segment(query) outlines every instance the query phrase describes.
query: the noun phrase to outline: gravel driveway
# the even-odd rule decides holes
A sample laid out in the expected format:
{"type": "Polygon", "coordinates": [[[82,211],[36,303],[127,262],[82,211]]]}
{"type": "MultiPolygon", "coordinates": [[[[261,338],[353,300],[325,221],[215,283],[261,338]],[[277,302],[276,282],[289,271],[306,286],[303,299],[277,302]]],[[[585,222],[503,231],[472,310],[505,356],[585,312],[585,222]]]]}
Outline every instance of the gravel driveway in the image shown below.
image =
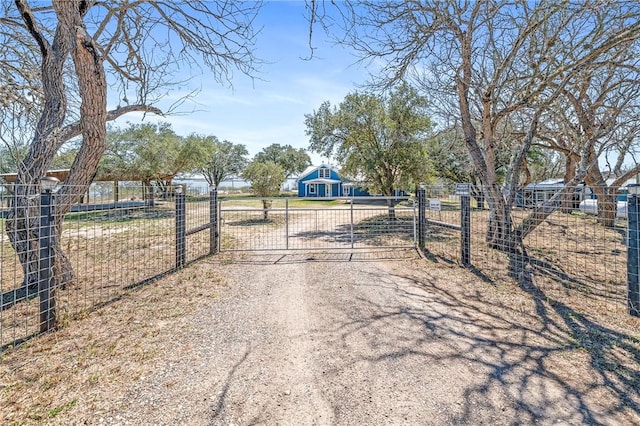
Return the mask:
{"type": "MultiPolygon", "coordinates": [[[[75,398],[46,422],[61,424],[230,425],[366,425],[396,424],[427,425],[464,424],[639,424],[638,393],[593,369],[589,353],[572,344],[570,333],[552,315],[542,322],[535,302],[510,287],[494,288],[467,271],[424,261],[412,249],[371,253],[297,254],[267,254],[230,258],[219,256],[188,267],[170,281],[164,280],[147,287],[50,337],[24,349],[40,353],[33,377],[54,366],[70,375],[40,394],[40,404],[48,394],[53,407],[75,398]],[[190,280],[202,282],[187,295],[179,285],[190,280]],[[88,331],[107,328],[99,340],[88,331]],[[207,277],[223,277],[223,286],[213,284],[207,277]],[[93,348],[91,362],[85,360],[88,349],[93,348]]],[[[32,355],[19,349],[7,358],[7,369],[19,364],[19,358],[32,355]]],[[[6,411],[4,421],[23,423],[20,413],[6,411]]],[[[24,381],[31,380],[23,370],[24,381]]]]}

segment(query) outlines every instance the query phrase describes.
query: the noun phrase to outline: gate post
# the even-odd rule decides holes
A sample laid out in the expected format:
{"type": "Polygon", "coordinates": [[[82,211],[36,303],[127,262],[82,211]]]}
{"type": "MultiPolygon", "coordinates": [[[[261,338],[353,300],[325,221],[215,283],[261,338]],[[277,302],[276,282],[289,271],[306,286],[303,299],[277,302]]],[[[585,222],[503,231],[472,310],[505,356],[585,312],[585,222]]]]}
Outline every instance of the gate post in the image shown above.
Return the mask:
{"type": "Polygon", "coordinates": [[[422,250],[426,249],[425,248],[426,230],[426,184],[421,183],[417,189],[418,209],[418,221],[417,238],[418,248],[422,250]]]}
{"type": "Polygon", "coordinates": [[[217,225],[218,219],[217,215],[218,209],[218,205],[217,188],[214,184],[210,188],[209,210],[210,220],[210,224],[209,233],[210,243],[209,254],[214,255],[217,250],[217,225]]]}
{"type": "Polygon", "coordinates": [[[41,190],[40,199],[39,261],[38,270],[38,285],[40,320],[40,332],[44,333],[56,327],[56,302],[55,289],[52,285],[52,272],[55,260],[53,250],[55,231],[53,228],[54,222],[54,196],[52,191],[59,181],[57,178],[49,177],[43,177],[40,181],[41,190]]]}
{"type": "Polygon", "coordinates": [[[640,316],[640,279],[639,275],[640,271],[640,208],[639,197],[636,191],[640,191],[640,185],[636,184],[627,185],[629,189],[628,206],[628,225],[627,270],[628,295],[627,297],[628,313],[633,316],[640,316]]]}
{"type": "Polygon", "coordinates": [[[470,258],[470,194],[465,194],[460,196],[461,204],[461,262],[464,267],[467,267],[471,265],[470,258]]]}
{"type": "Polygon", "coordinates": [[[176,218],[175,222],[176,234],[176,268],[180,268],[184,266],[186,257],[186,248],[185,244],[186,240],[186,212],[184,186],[180,185],[175,187],[175,198],[176,218]]]}

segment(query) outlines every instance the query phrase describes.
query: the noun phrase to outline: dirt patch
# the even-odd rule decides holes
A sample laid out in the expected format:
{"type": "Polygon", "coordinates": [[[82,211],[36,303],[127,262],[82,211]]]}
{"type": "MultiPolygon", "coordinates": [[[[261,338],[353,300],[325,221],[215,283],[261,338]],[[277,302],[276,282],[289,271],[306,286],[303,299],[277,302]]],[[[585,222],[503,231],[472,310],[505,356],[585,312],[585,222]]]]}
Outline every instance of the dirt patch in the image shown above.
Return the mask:
{"type": "Polygon", "coordinates": [[[640,420],[640,320],[624,316],[614,319],[578,312],[556,300],[541,300],[536,292],[512,282],[489,282],[465,270],[417,258],[408,251],[394,250],[395,255],[345,256],[302,255],[217,256],[128,294],[56,333],[44,336],[2,356],[0,414],[2,424],[398,424],[558,424],[637,424],[640,420]]]}

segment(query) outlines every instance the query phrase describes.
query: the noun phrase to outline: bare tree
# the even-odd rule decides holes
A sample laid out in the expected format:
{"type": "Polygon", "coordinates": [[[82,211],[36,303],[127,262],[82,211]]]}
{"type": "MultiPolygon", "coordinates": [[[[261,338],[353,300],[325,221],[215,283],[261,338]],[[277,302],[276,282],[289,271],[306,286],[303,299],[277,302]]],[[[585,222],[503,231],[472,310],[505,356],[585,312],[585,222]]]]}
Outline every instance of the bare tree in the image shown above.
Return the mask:
{"type": "MultiPolygon", "coordinates": [[[[585,177],[585,183],[592,188],[598,199],[598,221],[605,226],[613,226],[615,218],[617,190],[631,177],[640,171],[638,164],[627,168],[625,161],[635,150],[640,132],[640,121],[637,116],[639,106],[637,100],[640,93],[640,74],[639,61],[626,49],[620,49],[620,57],[612,55],[606,63],[596,68],[592,67],[577,76],[571,83],[567,84],[559,100],[552,106],[538,135],[541,145],[560,152],[565,156],[565,183],[575,175],[581,152],[588,157],[587,161],[590,165],[585,177]],[[609,164],[608,157],[614,157],[616,162],[614,168],[609,164]]],[[[572,191],[567,191],[566,195],[570,196],[572,191]]]]}
{"type": "MultiPolygon", "coordinates": [[[[567,87],[589,73],[610,63],[619,64],[622,52],[633,47],[640,35],[640,6],[635,2],[599,2],[531,2],[526,0],[502,1],[480,0],[472,2],[422,0],[405,2],[363,0],[349,3],[340,9],[345,31],[338,40],[353,47],[363,59],[383,64],[377,83],[386,87],[403,78],[418,79],[425,93],[434,99],[436,111],[449,114],[445,120],[459,124],[463,131],[464,141],[484,188],[490,211],[487,242],[495,247],[510,251],[553,210],[546,205],[532,212],[532,216],[517,226],[512,222],[511,215],[526,157],[539,130],[541,119],[566,92],[567,87]],[[506,137],[510,139],[511,160],[503,183],[496,172],[496,154],[499,144],[506,137]]],[[[588,155],[594,138],[580,148],[580,164],[568,187],[582,180],[595,160],[588,155]]],[[[334,22],[324,24],[329,31],[335,31],[334,22]]],[[[311,1],[311,10],[319,10],[318,2],[311,1]]]]}
{"type": "MultiPolygon", "coordinates": [[[[28,152],[18,168],[15,204],[7,223],[7,233],[23,264],[26,284],[35,283],[38,228],[28,211],[37,207],[37,182],[46,172],[55,154],[66,141],[79,136],[82,142],[65,183],[57,196],[56,229],[60,231],[63,216],[86,190],[96,172],[99,160],[106,147],[106,123],[129,112],[138,111],[163,114],[154,104],[170,90],[179,90],[189,78],[189,71],[200,63],[210,70],[218,82],[230,82],[235,71],[252,76],[257,63],[252,49],[256,34],[252,23],[260,5],[231,1],[190,1],[168,2],[149,0],[136,1],[54,0],[47,3],[17,0],[12,4],[4,1],[0,7],[0,36],[4,45],[0,57],[0,86],[9,91],[23,112],[32,107],[36,125],[15,137],[30,138],[28,152]],[[118,99],[116,108],[107,110],[107,99],[118,99]]],[[[71,268],[58,245],[57,284],[71,280],[71,268]]],[[[11,115],[12,111],[3,102],[2,117],[11,115]]]]}

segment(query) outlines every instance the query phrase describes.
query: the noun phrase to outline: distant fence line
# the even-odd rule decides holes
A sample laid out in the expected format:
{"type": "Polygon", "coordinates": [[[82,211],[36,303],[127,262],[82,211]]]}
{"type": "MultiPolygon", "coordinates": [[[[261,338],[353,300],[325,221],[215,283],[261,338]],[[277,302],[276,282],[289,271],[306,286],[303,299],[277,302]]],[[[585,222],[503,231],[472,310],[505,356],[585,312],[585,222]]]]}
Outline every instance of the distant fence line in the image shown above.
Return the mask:
{"type": "MultiPolygon", "coordinates": [[[[177,191],[173,188],[160,197],[155,195],[117,202],[108,200],[76,206],[66,217],[59,243],[72,265],[76,278],[65,288],[46,289],[53,265],[46,254],[54,240],[39,244],[31,255],[39,261],[39,283],[26,286],[22,267],[7,236],[5,219],[0,216],[0,292],[3,296],[0,311],[0,348],[5,348],[48,329],[50,320],[68,319],[112,300],[130,289],[217,251],[220,243],[219,229],[239,223],[223,223],[217,192],[177,191]]],[[[628,233],[628,222],[638,226],[638,214],[633,212],[630,197],[629,220],[620,216],[613,227],[604,227],[598,224],[595,216],[576,210],[569,213],[555,212],[523,240],[524,271],[532,285],[544,290],[545,297],[577,297],[587,305],[602,310],[627,310],[630,297],[635,297],[629,279],[638,278],[638,269],[627,263],[627,240],[629,234],[640,240],[640,232],[628,233]]],[[[410,239],[415,225],[415,242],[432,261],[471,268],[482,280],[520,282],[524,278],[511,276],[513,253],[492,248],[485,242],[489,212],[480,200],[455,193],[455,187],[428,186],[417,190],[417,208],[406,208],[403,214],[417,216],[404,218],[404,223],[392,227],[389,221],[372,220],[371,215],[384,215],[385,207],[361,217],[352,213],[347,227],[339,230],[343,235],[348,229],[352,247],[356,230],[362,232],[361,241],[378,241],[398,232],[410,239]]],[[[513,208],[512,219],[517,224],[531,212],[529,208],[513,208]]],[[[40,236],[54,235],[47,222],[37,218],[40,224],[40,236]]],[[[287,233],[305,231],[284,220],[284,227],[289,226],[287,233]]],[[[252,221],[244,220],[254,226],[246,232],[257,233],[261,228],[252,221]]],[[[252,213],[243,206],[235,215],[252,213]]],[[[384,244],[402,246],[406,239],[384,244]]],[[[294,209],[288,212],[286,202],[284,212],[301,214],[294,209]]],[[[155,194],[148,189],[144,191],[138,193],[155,194]]],[[[324,248],[318,244],[307,247],[324,248]]]]}

